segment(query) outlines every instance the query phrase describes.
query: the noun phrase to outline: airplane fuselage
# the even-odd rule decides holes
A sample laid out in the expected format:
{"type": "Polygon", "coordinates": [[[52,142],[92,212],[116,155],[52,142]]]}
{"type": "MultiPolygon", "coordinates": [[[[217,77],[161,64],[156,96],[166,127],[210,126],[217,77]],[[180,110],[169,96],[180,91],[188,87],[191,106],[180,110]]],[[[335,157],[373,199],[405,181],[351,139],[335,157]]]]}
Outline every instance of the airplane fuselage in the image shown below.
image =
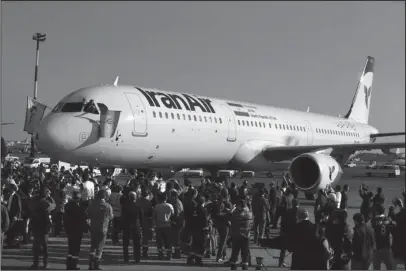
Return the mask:
{"type": "MultiPolygon", "coordinates": [[[[252,144],[252,151],[262,150],[265,146],[272,146],[370,143],[370,133],[377,133],[377,129],[371,126],[346,119],[312,113],[280,108],[212,98],[131,86],[99,86],[80,89],[70,94],[60,101],[53,111],[42,120],[41,127],[35,134],[38,145],[46,153],[54,158],[70,162],[86,162],[90,164],[102,164],[126,167],[141,168],[171,167],[175,168],[190,167],[211,167],[236,169],[274,170],[280,161],[273,163],[264,159],[249,159],[248,163],[242,163],[243,158],[237,156],[242,144],[252,144]],[[87,113],[82,110],[83,98],[87,101],[93,99],[97,105],[98,111],[111,110],[121,111],[115,134],[110,138],[100,137],[100,114],[87,113]]],[[[245,157],[255,157],[254,153],[245,157]]]]}

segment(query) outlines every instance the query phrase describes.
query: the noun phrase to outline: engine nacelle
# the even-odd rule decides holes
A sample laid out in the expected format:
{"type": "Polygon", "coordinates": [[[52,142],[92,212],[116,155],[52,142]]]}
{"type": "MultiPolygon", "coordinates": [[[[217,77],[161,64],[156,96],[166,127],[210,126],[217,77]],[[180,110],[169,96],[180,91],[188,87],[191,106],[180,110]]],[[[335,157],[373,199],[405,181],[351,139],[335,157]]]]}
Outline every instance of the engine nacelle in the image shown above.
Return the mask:
{"type": "Polygon", "coordinates": [[[382,148],[381,150],[384,154],[389,155],[398,155],[400,153],[400,149],[398,148],[391,149],[387,148],[382,148]]]}
{"type": "Polygon", "coordinates": [[[292,180],[296,185],[299,190],[306,192],[310,192],[317,193],[318,190],[325,189],[329,185],[333,186],[334,183],[338,182],[341,178],[343,172],[341,167],[337,161],[330,156],[321,154],[311,153],[305,153],[295,158],[291,164],[289,168],[289,174],[292,180]]]}

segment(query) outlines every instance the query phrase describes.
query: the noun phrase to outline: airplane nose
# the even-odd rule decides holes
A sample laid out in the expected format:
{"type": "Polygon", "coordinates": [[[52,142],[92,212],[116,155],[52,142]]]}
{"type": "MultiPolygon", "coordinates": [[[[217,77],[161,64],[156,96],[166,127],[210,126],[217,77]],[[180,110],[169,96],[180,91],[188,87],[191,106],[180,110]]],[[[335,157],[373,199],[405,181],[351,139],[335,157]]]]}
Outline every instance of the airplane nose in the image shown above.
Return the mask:
{"type": "Polygon", "coordinates": [[[51,155],[59,156],[58,153],[65,151],[73,151],[83,146],[91,138],[93,142],[98,139],[98,134],[97,125],[90,120],[79,117],[66,114],[56,114],[52,115],[48,115],[41,123],[40,126],[37,130],[35,137],[37,145],[39,149],[51,155]]]}

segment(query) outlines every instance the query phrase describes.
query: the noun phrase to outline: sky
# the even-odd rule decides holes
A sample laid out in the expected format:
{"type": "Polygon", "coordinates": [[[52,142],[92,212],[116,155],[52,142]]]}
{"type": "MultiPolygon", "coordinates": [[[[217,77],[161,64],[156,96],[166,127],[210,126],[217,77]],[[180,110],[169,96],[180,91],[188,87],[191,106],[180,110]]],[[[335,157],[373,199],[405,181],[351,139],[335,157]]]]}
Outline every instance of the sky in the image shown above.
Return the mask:
{"type": "Polygon", "coordinates": [[[405,131],[405,8],[403,2],[190,2],[50,2],[1,2],[1,69],[1,122],[15,122],[14,125],[2,126],[2,135],[7,140],[22,140],[28,136],[23,130],[27,96],[33,96],[35,57],[35,43],[31,36],[36,32],[46,32],[47,40],[40,44],[38,100],[52,107],[67,94],[82,87],[101,84],[112,84],[116,76],[120,76],[119,84],[128,84],[201,95],[303,110],[309,106],[311,111],[336,116],[345,114],[348,110],[367,56],[374,56],[376,61],[369,122],[382,132],[405,131]]]}

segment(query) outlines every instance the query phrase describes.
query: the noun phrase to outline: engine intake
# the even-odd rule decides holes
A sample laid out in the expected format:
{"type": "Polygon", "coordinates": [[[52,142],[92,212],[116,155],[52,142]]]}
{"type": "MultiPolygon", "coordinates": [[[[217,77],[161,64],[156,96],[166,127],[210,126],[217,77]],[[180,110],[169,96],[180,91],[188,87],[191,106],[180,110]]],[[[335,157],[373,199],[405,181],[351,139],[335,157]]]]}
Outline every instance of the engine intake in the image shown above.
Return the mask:
{"type": "Polygon", "coordinates": [[[316,193],[319,189],[325,189],[328,185],[332,185],[340,180],[342,175],[342,171],[341,167],[337,161],[330,156],[321,154],[311,153],[305,153],[295,158],[292,162],[289,168],[289,174],[292,180],[296,185],[299,190],[307,192],[312,192],[316,193]]]}

